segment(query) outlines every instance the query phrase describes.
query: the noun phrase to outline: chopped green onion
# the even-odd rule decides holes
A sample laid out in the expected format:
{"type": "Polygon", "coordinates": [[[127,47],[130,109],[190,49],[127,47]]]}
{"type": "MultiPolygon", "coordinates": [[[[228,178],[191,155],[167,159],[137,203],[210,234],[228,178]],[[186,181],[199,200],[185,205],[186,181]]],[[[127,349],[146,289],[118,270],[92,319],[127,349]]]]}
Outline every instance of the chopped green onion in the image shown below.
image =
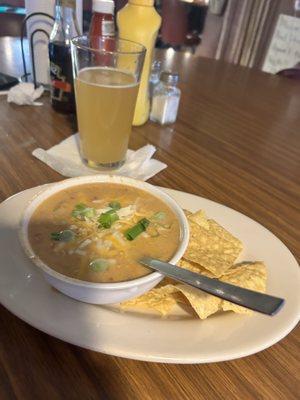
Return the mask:
{"type": "Polygon", "coordinates": [[[116,222],[119,218],[119,217],[115,210],[113,209],[103,213],[102,213],[98,219],[98,221],[100,225],[100,227],[102,227],[106,229],[109,229],[115,221],[116,222]]]}
{"type": "Polygon", "coordinates": [[[152,217],[152,219],[159,220],[161,220],[165,218],[166,217],[166,213],[162,211],[158,211],[160,212],[156,212],[152,217]]]}
{"type": "Polygon", "coordinates": [[[142,233],[146,230],[150,223],[149,219],[143,218],[135,225],[124,232],[124,234],[127,239],[128,240],[132,241],[133,240],[142,233]]]}
{"type": "Polygon", "coordinates": [[[88,218],[92,218],[95,216],[96,212],[97,211],[93,208],[89,207],[86,205],[82,203],[78,203],[80,204],[77,204],[72,212],[72,216],[75,218],[80,219],[88,218]]]}
{"type": "Polygon", "coordinates": [[[142,219],[137,223],[143,224],[141,225],[145,228],[143,229],[146,230],[150,223],[150,221],[148,219],[144,218],[142,219]]]}
{"type": "Polygon", "coordinates": [[[60,232],[52,232],[50,235],[51,239],[57,241],[61,240],[60,239],[60,232]]]}
{"type": "Polygon", "coordinates": [[[89,263],[89,267],[95,272],[102,272],[106,270],[109,266],[109,262],[107,260],[100,258],[94,260],[89,263]]]}
{"type": "Polygon", "coordinates": [[[75,233],[71,230],[62,230],[64,231],[56,232],[52,232],[50,235],[51,239],[56,241],[69,242],[75,239],[75,233]]]}
{"type": "Polygon", "coordinates": [[[153,222],[154,225],[157,226],[161,227],[165,229],[170,229],[172,224],[166,224],[162,222],[166,217],[166,213],[162,211],[158,211],[160,212],[156,212],[150,219],[152,223],[153,222]]]}
{"type": "Polygon", "coordinates": [[[83,210],[88,207],[83,203],[78,203],[75,207],[76,210],[83,210]]]}
{"type": "Polygon", "coordinates": [[[121,204],[117,201],[113,201],[109,203],[108,206],[113,209],[117,211],[118,210],[121,208],[121,204]]]}

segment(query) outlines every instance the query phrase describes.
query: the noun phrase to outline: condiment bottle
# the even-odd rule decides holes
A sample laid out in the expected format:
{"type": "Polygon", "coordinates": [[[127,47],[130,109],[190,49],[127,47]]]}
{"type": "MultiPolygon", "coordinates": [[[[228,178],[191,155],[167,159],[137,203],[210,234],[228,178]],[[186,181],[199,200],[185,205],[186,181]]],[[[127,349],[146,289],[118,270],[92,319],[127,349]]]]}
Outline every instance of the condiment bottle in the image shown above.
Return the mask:
{"type": "Polygon", "coordinates": [[[143,68],[134,116],[133,125],[142,125],[148,120],[150,111],[149,88],[149,78],[154,46],[157,35],[161,22],[161,18],[154,8],[154,0],[129,0],[128,4],[119,11],[117,15],[117,23],[119,30],[119,35],[121,38],[137,42],[145,46],[147,51],[143,68]]]}
{"type": "Polygon", "coordinates": [[[153,92],[151,113],[150,118],[152,121],[157,122],[163,125],[168,124],[174,123],[176,121],[179,104],[181,93],[180,89],[176,87],[179,77],[177,73],[173,73],[168,71],[163,71],[160,76],[160,82],[155,87],[153,92]]]}
{"type": "Polygon", "coordinates": [[[110,0],[93,0],[92,10],[93,10],[89,33],[90,36],[104,36],[113,37],[115,34],[114,11],[114,1],[110,0]]]}
{"type": "Polygon", "coordinates": [[[77,21],[75,12],[76,6],[76,0],[56,0],[56,7],[55,20],[52,31],[50,35],[49,47],[50,69],[51,93],[51,104],[54,109],[62,113],[75,113],[75,102],[73,78],[70,44],[73,37],[80,35],[79,27],[77,21]]]}

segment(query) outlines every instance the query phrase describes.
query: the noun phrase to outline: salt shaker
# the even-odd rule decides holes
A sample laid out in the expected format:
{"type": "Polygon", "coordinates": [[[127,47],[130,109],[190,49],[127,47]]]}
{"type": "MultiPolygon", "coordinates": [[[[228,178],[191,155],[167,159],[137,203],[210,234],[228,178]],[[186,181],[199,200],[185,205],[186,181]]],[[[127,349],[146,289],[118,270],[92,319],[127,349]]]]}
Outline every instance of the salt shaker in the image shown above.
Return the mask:
{"type": "Polygon", "coordinates": [[[179,88],[176,87],[179,79],[178,73],[173,73],[169,71],[163,71],[160,76],[160,81],[155,87],[153,91],[152,106],[150,116],[150,121],[157,122],[163,125],[168,124],[174,123],[176,121],[177,115],[181,92],[179,88]]]}

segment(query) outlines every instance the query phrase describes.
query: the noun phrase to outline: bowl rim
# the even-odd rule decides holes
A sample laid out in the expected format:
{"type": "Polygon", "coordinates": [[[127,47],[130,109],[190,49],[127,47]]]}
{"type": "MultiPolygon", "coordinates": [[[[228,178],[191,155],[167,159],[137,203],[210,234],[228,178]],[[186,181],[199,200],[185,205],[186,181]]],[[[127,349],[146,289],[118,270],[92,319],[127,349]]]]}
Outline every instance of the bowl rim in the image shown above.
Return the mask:
{"type": "Polygon", "coordinates": [[[169,262],[175,264],[182,258],[188,244],[189,238],[189,225],[185,213],[173,198],[159,188],[146,182],[131,178],[112,174],[101,174],[97,175],[85,176],[65,179],[61,181],[54,183],[49,187],[44,188],[32,198],[26,206],[21,218],[19,229],[19,239],[23,249],[31,261],[45,273],[65,283],[80,287],[99,289],[125,289],[146,284],[163,277],[163,273],[153,272],[147,275],[127,281],[108,283],[98,283],[86,281],[70,277],[54,270],[41,260],[35,253],[30,244],[28,234],[28,227],[31,216],[40,204],[52,195],[64,189],[69,187],[92,183],[111,183],[122,184],[138,188],[151,194],[163,201],[170,207],[177,217],[181,228],[181,236],[178,248],[169,262]]]}

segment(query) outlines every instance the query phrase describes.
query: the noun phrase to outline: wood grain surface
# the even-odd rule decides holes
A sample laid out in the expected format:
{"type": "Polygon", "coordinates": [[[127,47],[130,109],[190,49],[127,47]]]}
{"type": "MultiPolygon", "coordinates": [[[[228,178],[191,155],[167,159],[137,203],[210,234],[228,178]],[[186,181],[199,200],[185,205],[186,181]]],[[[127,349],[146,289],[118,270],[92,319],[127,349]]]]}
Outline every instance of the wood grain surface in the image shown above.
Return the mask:
{"type": "MultiPolygon", "coordinates": [[[[182,96],[178,120],[173,126],[161,127],[152,123],[134,129],[129,146],[134,149],[150,142],[157,147],[156,158],[168,163],[168,168],[149,181],[154,184],[194,193],[229,206],[260,222],[280,238],[299,259],[299,174],[300,84],[287,79],[211,60],[168,52],[156,54],[163,60],[165,67],[180,71],[182,96]]],[[[300,393],[299,370],[299,328],[295,330],[279,343],[255,355],[234,361],[202,365],[172,365],[141,362],[104,355],[65,343],[33,328],[20,320],[2,307],[0,314],[0,399],[30,400],[35,399],[107,399],[111,400],[160,399],[298,399],[300,393]]],[[[45,183],[57,181],[64,178],[30,155],[33,149],[40,147],[47,149],[74,132],[75,127],[73,119],[56,113],[51,109],[47,96],[43,98],[44,106],[36,107],[8,105],[4,97],[0,99],[0,201],[22,190],[45,183]]]]}

